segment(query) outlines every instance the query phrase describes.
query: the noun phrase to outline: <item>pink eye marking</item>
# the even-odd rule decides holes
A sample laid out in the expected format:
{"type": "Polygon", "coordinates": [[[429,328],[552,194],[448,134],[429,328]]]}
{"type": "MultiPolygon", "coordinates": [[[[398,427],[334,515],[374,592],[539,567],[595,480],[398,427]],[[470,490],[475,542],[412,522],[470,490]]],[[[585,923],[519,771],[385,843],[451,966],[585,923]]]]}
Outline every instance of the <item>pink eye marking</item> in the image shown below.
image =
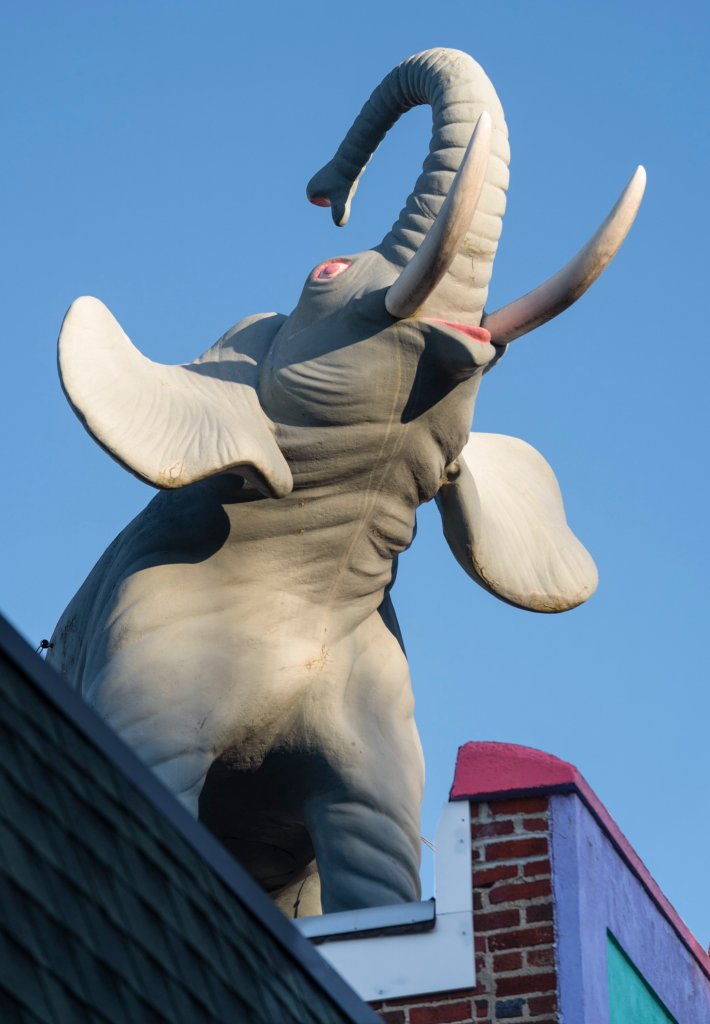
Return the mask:
{"type": "Polygon", "coordinates": [[[345,259],[333,259],[320,264],[313,273],[312,278],[314,281],[321,280],[330,280],[336,277],[347,269],[353,261],[345,259]]]}

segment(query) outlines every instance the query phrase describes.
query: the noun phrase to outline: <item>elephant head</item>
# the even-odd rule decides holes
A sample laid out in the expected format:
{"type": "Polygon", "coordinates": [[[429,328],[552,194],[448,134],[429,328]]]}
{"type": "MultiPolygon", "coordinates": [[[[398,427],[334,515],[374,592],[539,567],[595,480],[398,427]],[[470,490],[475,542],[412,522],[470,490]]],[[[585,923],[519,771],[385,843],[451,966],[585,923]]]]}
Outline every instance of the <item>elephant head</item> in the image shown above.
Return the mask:
{"type": "MultiPolygon", "coordinates": [[[[415,480],[416,504],[437,495],[447,537],[458,560],[475,580],[503,600],[539,611],[561,611],[585,600],[596,587],[596,572],[589,556],[567,527],[555,478],[543,458],[522,442],[496,435],[468,435],[475,393],[483,373],[495,364],[508,343],[549,320],[575,301],[606,267],[626,235],[641,201],[646,176],[640,167],[594,238],[557,274],[520,299],[492,313],[483,312],[505,208],[509,154],[506,124],[496,93],[479,64],[459,50],[434,49],[405,60],[384,79],[362,109],[331,161],[311,179],[306,193],[313,205],[330,208],[335,225],[344,226],[364,167],[387,131],[402,113],[418,103],[432,106],[433,132],[424,168],[395,225],[379,244],[362,253],[331,256],[309,273],[299,304],[288,318],[274,314],[245,319],[191,365],[162,366],[145,359],[132,345],[108,310],[97,299],[79,298],[65,318],[59,345],[60,374],[68,399],[90,433],[118,461],[142,479],[160,488],[182,487],[216,474],[237,473],[257,492],[273,500],[282,499],[326,467],[328,446],[336,436],[342,473],[348,474],[353,446],[342,437],[366,436],[372,448],[378,432],[427,416],[435,443],[420,456],[430,467],[415,480]],[[406,378],[410,402],[370,408],[370,394],[393,375],[406,378]]],[[[329,466],[322,471],[333,480],[338,473],[329,466]]]]}

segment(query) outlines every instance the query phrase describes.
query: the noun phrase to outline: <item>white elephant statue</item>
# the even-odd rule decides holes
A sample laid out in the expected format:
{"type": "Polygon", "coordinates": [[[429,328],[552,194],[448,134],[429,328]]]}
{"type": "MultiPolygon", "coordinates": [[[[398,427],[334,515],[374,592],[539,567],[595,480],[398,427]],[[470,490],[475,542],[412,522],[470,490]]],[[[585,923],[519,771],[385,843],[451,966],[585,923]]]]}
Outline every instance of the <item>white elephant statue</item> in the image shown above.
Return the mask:
{"type": "Polygon", "coordinates": [[[330,208],[336,225],[345,224],[362,170],[391,125],[411,106],[432,106],[433,136],[423,170],[396,223],[380,244],[362,253],[332,256],[308,273],[299,303],[290,315],[268,313],[245,318],[188,366],[160,366],[138,353],[106,307],[95,298],[78,298],[64,319],[59,342],[60,373],[66,396],[85,427],[114,460],[160,491],[103,554],[56,626],[49,660],[290,914],[328,912],[418,899],[419,824],[424,771],[406,659],[390,596],[398,555],[412,543],[417,506],[436,497],[449,546],[465,571],[490,593],[522,609],[559,612],[583,603],[597,586],[595,564],[566,525],[559,489],[550,467],[532,447],[509,436],[469,434],[478,385],[509,343],[559,313],[583,293],[610,261],[632,223],[643,194],[644,172],[640,167],[598,233],[562,271],[522,298],[491,314],[483,311],[505,205],[509,153],[506,124],[497,95],[481,67],[463,52],[437,48],[411,57],[389,73],[364,106],[333,158],[308,184],[310,202],[330,208]]]}

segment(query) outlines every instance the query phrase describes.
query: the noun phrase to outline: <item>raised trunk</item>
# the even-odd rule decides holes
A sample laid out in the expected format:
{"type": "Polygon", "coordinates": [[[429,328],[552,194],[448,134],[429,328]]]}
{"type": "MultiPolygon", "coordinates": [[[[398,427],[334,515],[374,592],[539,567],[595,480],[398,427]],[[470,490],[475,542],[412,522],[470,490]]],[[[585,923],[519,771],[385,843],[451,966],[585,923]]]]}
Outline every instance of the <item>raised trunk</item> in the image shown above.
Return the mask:
{"type": "Polygon", "coordinates": [[[331,206],[334,220],[340,226],[347,221],[351,201],[368,160],[388,130],[404,112],[420,103],[432,106],[433,128],[429,152],[420,175],[396,223],[376,249],[395,265],[403,268],[414,254],[442,206],[467,147],[476,122],[483,111],[489,112],[492,122],[491,152],[481,197],[469,231],[449,271],[425,304],[425,314],[451,320],[455,313],[460,321],[475,324],[480,322],[502,224],[508,180],[509,145],[503,111],[493,86],[480,66],[469,56],[461,51],[439,48],[413,56],[394,69],[373,92],[330,162],[308,183],[308,198],[317,204],[331,206]]]}

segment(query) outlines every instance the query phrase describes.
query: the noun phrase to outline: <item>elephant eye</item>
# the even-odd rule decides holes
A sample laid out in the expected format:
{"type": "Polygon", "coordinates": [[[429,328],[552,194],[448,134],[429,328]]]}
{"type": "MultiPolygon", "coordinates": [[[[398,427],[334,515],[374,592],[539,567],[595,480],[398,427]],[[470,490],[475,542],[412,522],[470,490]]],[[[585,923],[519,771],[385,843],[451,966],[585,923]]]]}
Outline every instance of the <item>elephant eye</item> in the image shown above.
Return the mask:
{"type": "Polygon", "coordinates": [[[338,259],[329,260],[319,265],[312,274],[312,280],[319,281],[331,280],[346,270],[351,265],[352,261],[347,259],[338,258],[338,259]]]}

